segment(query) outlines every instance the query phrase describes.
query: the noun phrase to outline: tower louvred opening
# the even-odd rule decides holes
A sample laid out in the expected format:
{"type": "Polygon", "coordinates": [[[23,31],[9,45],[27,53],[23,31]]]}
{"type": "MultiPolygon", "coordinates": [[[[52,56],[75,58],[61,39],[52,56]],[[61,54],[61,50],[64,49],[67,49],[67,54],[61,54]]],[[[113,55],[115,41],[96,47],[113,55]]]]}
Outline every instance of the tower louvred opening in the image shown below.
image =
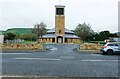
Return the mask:
{"type": "Polygon", "coordinates": [[[56,15],[64,15],[64,8],[56,8],[56,15]]]}

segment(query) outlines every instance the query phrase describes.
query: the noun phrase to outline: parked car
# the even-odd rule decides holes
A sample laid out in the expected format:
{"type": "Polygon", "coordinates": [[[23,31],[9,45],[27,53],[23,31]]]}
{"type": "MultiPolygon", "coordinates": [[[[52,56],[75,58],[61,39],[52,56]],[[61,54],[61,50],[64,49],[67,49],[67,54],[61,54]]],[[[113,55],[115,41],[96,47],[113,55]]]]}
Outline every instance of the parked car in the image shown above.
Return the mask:
{"type": "Polygon", "coordinates": [[[120,55],[120,43],[114,42],[110,42],[112,43],[107,43],[99,50],[101,51],[103,55],[107,54],[111,55],[117,53],[119,53],[120,55]]]}

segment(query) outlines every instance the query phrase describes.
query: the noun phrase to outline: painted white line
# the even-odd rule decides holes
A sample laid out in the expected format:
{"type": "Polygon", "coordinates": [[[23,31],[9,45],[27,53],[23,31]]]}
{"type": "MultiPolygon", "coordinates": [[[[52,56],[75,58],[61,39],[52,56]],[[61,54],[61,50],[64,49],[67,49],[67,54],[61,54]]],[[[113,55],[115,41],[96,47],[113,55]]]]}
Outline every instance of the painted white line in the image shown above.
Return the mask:
{"type": "Polygon", "coordinates": [[[103,61],[104,63],[104,61],[107,62],[118,62],[118,60],[83,60],[81,61],[90,62],[95,62],[93,61],[99,62],[103,61]]]}
{"type": "Polygon", "coordinates": [[[60,59],[74,59],[74,56],[61,56],[60,59]]]}
{"type": "Polygon", "coordinates": [[[57,48],[52,48],[49,50],[57,50],[57,48]]]}
{"type": "Polygon", "coordinates": [[[95,54],[90,54],[93,56],[101,56],[103,55],[95,54]]]}
{"type": "Polygon", "coordinates": [[[0,76],[1,77],[28,77],[26,76],[0,76]]]}
{"type": "Polygon", "coordinates": [[[56,59],[44,58],[14,58],[12,59],[19,60],[42,60],[53,61],[57,61],[61,59],[56,59]]]}
{"type": "Polygon", "coordinates": [[[9,76],[5,75],[7,76],[3,75],[5,76],[0,76],[0,78],[4,77],[8,78],[9,77],[19,77],[17,78],[26,77],[30,77],[28,78],[33,77],[50,77],[48,78],[52,77],[50,78],[56,77],[58,76],[19,76],[15,75],[17,76],[11,76],[13,75],[9,76]]]}
{"type": "Polygon", "coordinates": [[[31,54],[29,53],[0,53],[1,54],[31,54]]]}

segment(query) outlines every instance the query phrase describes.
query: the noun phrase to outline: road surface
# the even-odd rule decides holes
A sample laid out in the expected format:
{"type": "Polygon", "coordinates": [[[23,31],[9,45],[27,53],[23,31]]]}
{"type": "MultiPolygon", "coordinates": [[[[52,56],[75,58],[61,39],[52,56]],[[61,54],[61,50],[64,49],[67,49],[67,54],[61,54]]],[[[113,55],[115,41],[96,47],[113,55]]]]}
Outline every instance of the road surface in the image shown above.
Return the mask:
{"type": "Polygon", "coordinates": [[[32,76],[49,77],[118,77],[118,68],[119,70],[118,64],[118,60],[119,56],[117,55],[110,55],[112,56],[97,54],[92,53],[92,51],[87,51],[88,53],[81,52],[76,50],[79,46],[80,45],[74,44],[45,44],[45,47],[49,50],[43,51],[36,51],[33,53],[24,52],[16,53],[3,53],[2,56],[2,75],[5,76],[32,76]]]}

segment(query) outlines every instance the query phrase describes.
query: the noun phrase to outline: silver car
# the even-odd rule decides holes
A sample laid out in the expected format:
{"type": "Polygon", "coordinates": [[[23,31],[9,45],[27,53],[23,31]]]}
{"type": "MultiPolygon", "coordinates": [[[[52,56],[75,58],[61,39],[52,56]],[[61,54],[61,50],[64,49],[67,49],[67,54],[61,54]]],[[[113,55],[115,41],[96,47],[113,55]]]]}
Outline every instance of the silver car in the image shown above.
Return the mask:
{"type": "Polygon", "coordinates": [[[110,42],[112,43],[107,43],[99,50],[101,51],[103,55],[107,54],[111,55],[117,53],[119,53],[120,55],[120,43],[114,42],[110,42]]]}

